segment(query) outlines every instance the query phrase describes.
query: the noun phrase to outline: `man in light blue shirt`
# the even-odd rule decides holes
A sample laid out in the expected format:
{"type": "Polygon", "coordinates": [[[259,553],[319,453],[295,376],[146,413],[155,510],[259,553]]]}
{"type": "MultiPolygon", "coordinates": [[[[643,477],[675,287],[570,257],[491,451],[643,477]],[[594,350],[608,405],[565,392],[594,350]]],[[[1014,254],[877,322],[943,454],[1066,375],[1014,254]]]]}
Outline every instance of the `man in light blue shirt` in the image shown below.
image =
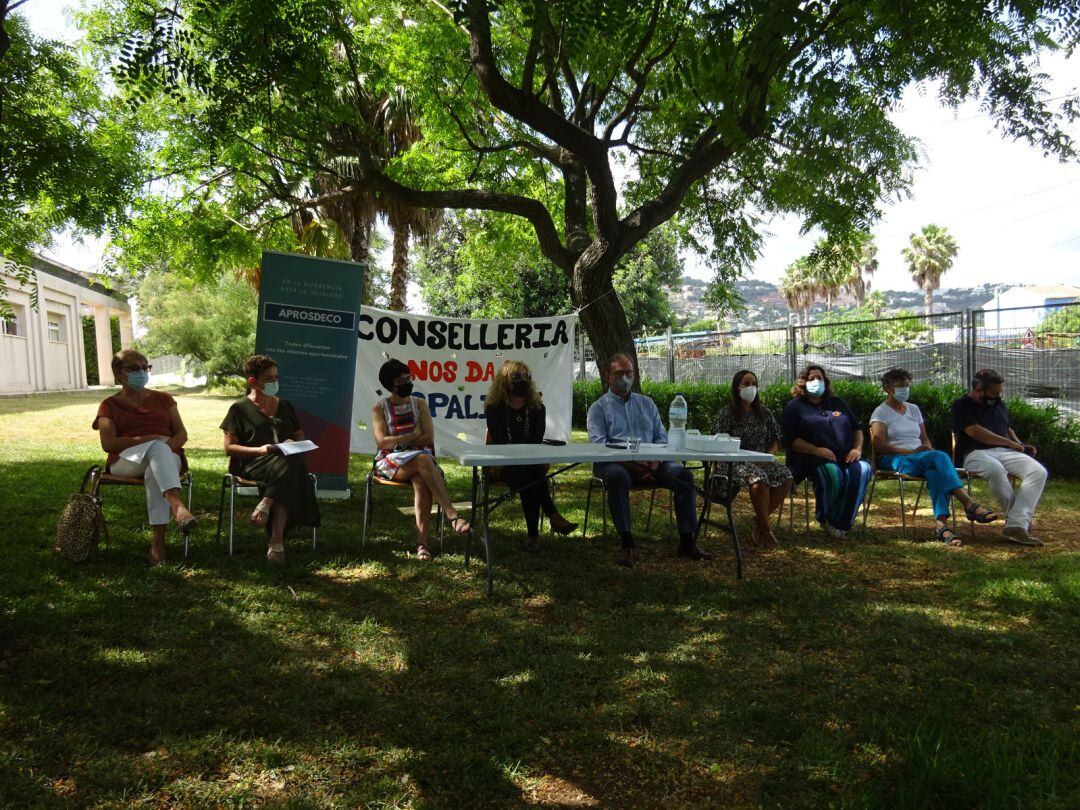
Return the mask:
{"type": "MultiPolygon", "coordinates": [[[[676,462],[646,462],[627,461],[596,464],[593,473],[604,481],[613,522],[621,540],[621,550],[616,562],[627,567],[634,565],[636,554],[631,528],[629,489],[636,484],[652,484],[673,490],[680,539],[678,554],[691,559],[708,559],[712,556],[697,546],[694,535],[697,527],[696,504],[696,490],[692,472],[676,462]]],[[[587,425],[589,441],[595,443],[623,442],[634,436],[646,443],[667,444],[667,434],[661,422],[657,406],[650,398],[632,391],[635,375],[633,363],[627,355],[620,353],[613,356],[606,365],[606,378],[609,388],[588,410],[587,425]]]]}

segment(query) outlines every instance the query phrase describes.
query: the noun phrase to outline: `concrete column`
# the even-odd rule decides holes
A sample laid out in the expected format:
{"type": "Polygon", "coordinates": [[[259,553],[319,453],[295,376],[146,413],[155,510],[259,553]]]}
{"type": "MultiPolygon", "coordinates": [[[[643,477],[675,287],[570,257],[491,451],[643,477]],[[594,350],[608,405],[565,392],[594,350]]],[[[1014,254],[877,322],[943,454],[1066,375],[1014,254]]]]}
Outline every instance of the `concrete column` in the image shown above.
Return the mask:
{"type": "Polygon", "coordinates": [[[110,324],[110,310],[106,307],[97,304],[94,308],[95,340],[98,360],[99,376],[99,384],[106,385],[113,385],[114,381],[110,366],[113,354],[110,324]]]}
{"type": "Polygon", "coordinates": [[[129,311],[119,311],[119,326],[121,346],[122,349],[132,348],[134,342],[131,315],[129,311]]]}

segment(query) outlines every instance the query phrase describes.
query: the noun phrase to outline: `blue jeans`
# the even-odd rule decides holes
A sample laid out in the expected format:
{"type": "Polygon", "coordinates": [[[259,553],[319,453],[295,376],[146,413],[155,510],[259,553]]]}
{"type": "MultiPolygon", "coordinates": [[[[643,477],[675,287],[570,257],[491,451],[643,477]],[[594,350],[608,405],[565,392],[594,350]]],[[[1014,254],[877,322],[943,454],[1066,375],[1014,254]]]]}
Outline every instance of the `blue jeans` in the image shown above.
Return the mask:
{"type": "Polygon", "coordinates": [[[935,517],[942,519],[949,518],[951,493],[963,486],[952,461],[947,454],[939,450],[918,451],[909,455],[889,455],[877,457],[877,463],[879,467],[912,476],[925,477],[932,502],[935,517]]]}
{"type": "MultiPolygon", "coordinates": [[[[697,526],[696,503],[696,490],[692,471],[675,462],[667,461],[661,463],[659,468],[652,472],[658,486],[673,490],[677,525],[681,535],[693,534],[697,526]]],[[[604,481],[613,523],[618,534],[628,534],[631,530],[631,517],[629,491],[635,479],[629,470],[620,463],[605,463],[594,466],[594,474],[604,481]]]]}

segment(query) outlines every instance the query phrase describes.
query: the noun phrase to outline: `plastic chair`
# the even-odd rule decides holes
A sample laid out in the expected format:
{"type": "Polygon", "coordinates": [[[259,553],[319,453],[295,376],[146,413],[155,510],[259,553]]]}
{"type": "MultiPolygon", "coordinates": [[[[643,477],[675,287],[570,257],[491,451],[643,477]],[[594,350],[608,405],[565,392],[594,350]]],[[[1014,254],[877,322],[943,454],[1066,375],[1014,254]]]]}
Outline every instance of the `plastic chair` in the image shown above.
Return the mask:
{"type": "MultiPolygon", "coordinates": [[[[230,457],[229,472],[223,476],[220,495],[217,528],[216,542],[220,542],[226,494],[229,502],[228,548],[229,556],[233,556],[234,521],[235,515],[235,501],[237,497],[259,498],[258,482],[243,478],[239,473],[240,465],[238,459],[230,457]]],[[[318,481],[316,475],[308,473],[317,497],[318,487],[318,481]]],[[[317,541],[317,527],[312,527],[312,549],[316,549],[317,541]]]]}
{"type": "MultiPolygon", "coordinates": [[[[412,481],[394,481],[385,479],[376,475],[376,468],[374,458],[371,467],[365,480],[364,501],[364,513],[362,523],[361,548],[365,545],[371,519],[371,506],[374,493],[380,486],[389,490],[398,489],[407,489],[411,494],[413,490],[412,481]]],[[[442,552],[445,520],[441,505],[435,500],[439,538],[440,553],[442,552]]]]}
{"type": "MultiPolygon", "coordinates": [[[[99,499],[101,510],[101,523],[105,544],[109,543],[108,527],[104,516],[102,487],[111,486],[133,486],[144,487],[145,483],[143,478],[117,476],[108,472],[108,465],[95,465],[90,467],[84,475],[84,483],[89,479],[89,494],[99,499]]],[[[180,479],[181,489],[187,489],[186,506],[191,511],[193,485],[193,476],[188,468],[186,456],[182,456],[182,465],[180,473],[180,479]]],[[[184,557],[188,557],[189,545],[189,535],[184,532],[184,557]]]]}
{"type": "MultiPolygon", "coordinates": [[[[805,507],[805,532],[810,533],[810,501],[813,495],[809,477],[802,479],[801,484],[805,507]]],[[[793,532],[795,523],[795,501],[798,493],[799,485],[794,483],[789,492],[786,500],[789,506],[789,532],[793,532]]],[[[777,512],[776,531],[780,532],[784,509],[783,504],[777,512]]]]}

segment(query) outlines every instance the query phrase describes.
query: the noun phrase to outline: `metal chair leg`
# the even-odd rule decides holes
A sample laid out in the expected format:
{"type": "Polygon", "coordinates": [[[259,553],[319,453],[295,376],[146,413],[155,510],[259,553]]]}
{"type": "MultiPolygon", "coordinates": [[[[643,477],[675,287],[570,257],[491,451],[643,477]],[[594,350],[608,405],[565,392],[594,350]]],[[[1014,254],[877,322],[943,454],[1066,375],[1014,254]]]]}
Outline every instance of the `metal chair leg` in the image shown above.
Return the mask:
{"type": "Polygon", "coordinates": [[[863,505],[863,519],[862,526],[863,534],[865,534],[869,509],[871,504],[876,486],[877,477],[875,473],[872,477],[869,491],[863,505]]]}
{"type": "Polygon", "coordinates": [[[594,482],[592,478],[590,478],[589,486],[587,492],[587,498],[582,530],[583,536],[588,537],[588,521],[591,502],[591,498],[594,486],[594,482]]]}
{"type": "Polygon", "coordinates": [[[370,519],[371,492],[372,482],[370,473],[365,482],[364,511],[362,522],[362,531],[361,544],[362,549],[366,543],[366,538],[368,531],[370,519]]]}
{"type": "Polygon", "coordinates": [[[903,477],[898,479],[899,488],[900,508],[902,524],[902,539],[906,541],[906,511],[904,497],[904,481],[903,477]]]}
{"type": "MultiPolygon", "coordinates": [[[[314,494],[317,502],[318,488],[318,484],[317,477],[313,474],[309,472],[309,477],[312,482],[314,490],[314,494]]],[[[318,527],[313,526],[312,541],[312,546],[313,552],[316,548],[318,527]]]]}
{"type": "Polygon", "coordinates": [[[230,476],[229,479],[229,535],[228,539],[229,553],[230,558],[233,554],[234,517],[235,509],[235,504],[236,482],[234,477],[230,476]]]}
{"type": "Polygon", "coordinates": [[[215,543],[219,543],[221,539],[222,521],[225,503],[226,488],[231,476],[225,475],[222,480],[220,491],[219,507],[215,543]]]}

